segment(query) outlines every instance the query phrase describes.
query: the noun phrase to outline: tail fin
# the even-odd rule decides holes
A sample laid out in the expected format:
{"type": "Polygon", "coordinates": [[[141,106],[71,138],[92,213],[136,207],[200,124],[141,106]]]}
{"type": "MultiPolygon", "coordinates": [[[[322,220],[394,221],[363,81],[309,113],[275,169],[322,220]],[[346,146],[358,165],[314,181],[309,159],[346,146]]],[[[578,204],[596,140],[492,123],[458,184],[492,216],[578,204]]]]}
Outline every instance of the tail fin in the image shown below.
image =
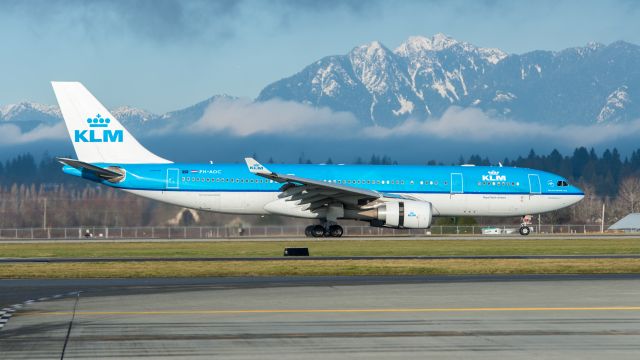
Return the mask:
{"type": "Polygon", "coordinates": [[[170,161],[157,156],[149,151],[140,144],[105,107],[79,82],[51,82],[78,159],[88,163],[170,163],[170,161]]]}

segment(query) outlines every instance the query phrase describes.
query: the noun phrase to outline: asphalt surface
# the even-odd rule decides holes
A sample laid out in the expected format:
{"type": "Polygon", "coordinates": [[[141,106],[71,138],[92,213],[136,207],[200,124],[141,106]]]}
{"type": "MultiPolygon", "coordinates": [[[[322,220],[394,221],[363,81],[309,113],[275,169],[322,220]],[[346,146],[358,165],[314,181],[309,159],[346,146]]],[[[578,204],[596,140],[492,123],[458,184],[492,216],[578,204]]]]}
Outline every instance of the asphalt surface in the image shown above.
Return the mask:
{"type": "Polygon", "coordinates": [[[637,359],[640,349],[640,275],[549,275],[499,276],[247,278],[65,280],[0,280],[0,304],[34,300],[20,306],[0,332],[0,354],[2,359],[62,358],[64,348],[64,358],[167,358],[304,359],[346,358],[361,359],[435,358],[484,359],[506,358],[513,359],[637,359]]]}
{"type": "Polygon", "coordinates": [[[297,256],[275,257],[125,257],[93,258],[45,258],[41,257],[31,258],[0,258],[0,263],[65,263],[112,262],[170,262],[193,261],[215,262],[228,261],[279,261],[284,260],[288,261],[323,260],[329,261],[348,260],[487,260],[494,259],[498,260],[511,259],[640,259],[640,255],[636,254],[613,254],[611,255],[498,255],[476,256],[297,256]]]}

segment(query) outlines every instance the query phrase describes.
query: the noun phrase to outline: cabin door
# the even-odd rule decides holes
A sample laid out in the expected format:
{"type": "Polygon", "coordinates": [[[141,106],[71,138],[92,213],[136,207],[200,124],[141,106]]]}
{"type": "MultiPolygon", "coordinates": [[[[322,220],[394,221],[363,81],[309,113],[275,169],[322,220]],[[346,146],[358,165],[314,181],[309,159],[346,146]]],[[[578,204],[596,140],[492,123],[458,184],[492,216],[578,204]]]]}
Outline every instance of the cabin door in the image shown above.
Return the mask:
{"type": "Polygon", "coordinates": [[[530,188],[530,194],[541,194],[541,185],[539,175],[535,174],[529,174],[528,176],[530,188]]]}

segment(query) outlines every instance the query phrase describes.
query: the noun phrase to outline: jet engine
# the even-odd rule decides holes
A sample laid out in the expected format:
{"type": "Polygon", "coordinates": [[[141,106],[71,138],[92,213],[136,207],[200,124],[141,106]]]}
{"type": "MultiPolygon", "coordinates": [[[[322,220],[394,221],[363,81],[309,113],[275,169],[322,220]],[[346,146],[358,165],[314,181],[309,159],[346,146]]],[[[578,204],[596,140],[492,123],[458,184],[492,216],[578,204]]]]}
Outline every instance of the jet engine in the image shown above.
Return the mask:
{"type": "Polygon", "coordinates": [[[399,201],[386,202],[377,209],[377,219],[380,226],[399,228],[430,228],[432,220],[432,206],[430,202],[407,200],[399,201]]]}

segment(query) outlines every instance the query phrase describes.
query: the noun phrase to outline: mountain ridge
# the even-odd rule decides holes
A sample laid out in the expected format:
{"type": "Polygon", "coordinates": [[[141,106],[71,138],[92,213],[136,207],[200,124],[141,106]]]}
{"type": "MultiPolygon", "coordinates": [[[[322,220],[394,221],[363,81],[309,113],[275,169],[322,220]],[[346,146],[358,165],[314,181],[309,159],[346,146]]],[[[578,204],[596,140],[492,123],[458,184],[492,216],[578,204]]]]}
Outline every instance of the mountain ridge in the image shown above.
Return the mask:
{"type": "Polygon", "coordinates": [[[634,64],[640,63],[640,47],[624,41],[617,41],[608,45],[591,42],[585,46],[568,48],[558,51],[536,50],[521,54],[508,54],[499,49],[481,47],[440,34],[430,37],[412,36],[393,50],[376,41],[355,47],[347,54],[324,57],[291,76],[277,81],[265,87],[258,96],[257,101],[267,101],[275,98],[306,103],[315,106],[325,106],[335,110],[352,112],[365,124],[393,126],[411,117],[423,120],[441,116],[450,106],[477,107],[493,114],[518,120],[559,124],[586,124],[624,121],[640,117],[640,98],[635,97],[635,90],[640,84],[640,71],[634,64]],[[615,91],[625,88],[625,101],[619,101],[613,106],[610,98],[615,91]]]}

